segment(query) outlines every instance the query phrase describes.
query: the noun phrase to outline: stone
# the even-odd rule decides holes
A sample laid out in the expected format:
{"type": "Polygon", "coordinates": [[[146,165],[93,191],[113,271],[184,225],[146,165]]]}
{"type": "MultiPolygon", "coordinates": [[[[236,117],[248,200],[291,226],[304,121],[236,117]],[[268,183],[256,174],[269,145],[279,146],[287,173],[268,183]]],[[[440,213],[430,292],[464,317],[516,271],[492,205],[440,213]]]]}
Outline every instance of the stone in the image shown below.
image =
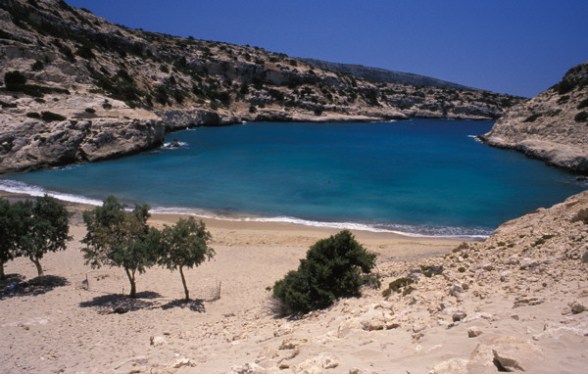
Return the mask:
{"type": "Polygon", "coordinates": [[[297,365],[294,371],[297,374],[319,374],[324,373],[325,370],[338,368],[339,364],[338,360],[327,355],[322,352],[320,355],[310,358],[297,365]]]}
{"type": "Polygon", "coordinates": [[[480,329],[480,328],[476,326],[471,326],[473,327],[468,328],[467,333],[469,338],[474,338],[479,336],[483,333],[480,329]]]}
{"type": "Polygon", "coordinates": [[[166,344],[166,339],[162,336],[151,336],[150,339],[150,345],[155,346],[155,347],[160,346],[166,344]]]}
{"type": "Polygon", "coordinates": [[[571,303],[570,304],[569,306],[572,314],[578,314],[584,312],[586,309],[586,307],[582,304],[576,301],[571,303]]]}
{"type": "Polygon", "coordinates": [[[512,336],[488,336],[480,338],[480,342],[470,356],[469,362],[467,366],[467,372],[474,373],[481,373],[501,371],[514,371],[543,372],[542,367],[545,358],[542,351],[536,344],[529,340],[512,336]]]}
{"type": "Polygon", "coordinates": [[[179,369],[177,368],[188,367],[192,367],[196,366],[196,363],[190,359],[188,358],[179,358],[172,364],[172,368],[179,369]]]}
{"type": "Polygon", "coordinates": [[[429,371],[429,374],[462,374],[466,372],[466,368],[467,366],[468,360],[463,359],[459,358],[455,358],[440,363],[434,366],[432,370],[429,371]]]}
{"type": "Polygon", "coordinates": [[[267,370],[255,363],[247,363],[243,365],[233,366],[231,369],[230,373],[233,374],[263,374],[267,373],[267,370]]]}
{"type": "Polygon", "coordinates": [[[456,311],[452,316],[452,320],[453,322],[457,322],[461,321],[465,318],[467,317],[467,313],[466,313],[462,311],[456,311]]]}

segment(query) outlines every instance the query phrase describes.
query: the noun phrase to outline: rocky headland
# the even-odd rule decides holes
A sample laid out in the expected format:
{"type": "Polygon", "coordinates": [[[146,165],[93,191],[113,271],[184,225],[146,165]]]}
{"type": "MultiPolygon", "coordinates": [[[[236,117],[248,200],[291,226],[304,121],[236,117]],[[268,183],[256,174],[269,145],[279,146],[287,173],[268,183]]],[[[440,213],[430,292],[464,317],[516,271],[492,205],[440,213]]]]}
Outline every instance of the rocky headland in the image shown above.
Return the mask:
{"type": "Polygon", "coordinates": [[[114,25],[84,9],[76,9],[59,0],[7,0],[0,3],[0,76],[5,78],[0,90],[0,173],[30,170],[51,165],[98,160],[135,152],[161,145],[164,132],[199,125],[221,125],[252,121],[365,121],[416,118],[486,119],[499,117],[505,109],[519,102],[521,98],[457,86],[419,85],[385,81],[369,81],[357,75],[328,70],[301,60],[255,47],[177,37],[114,25]]]}
{"type": "Polygon", "coordinates": [[[567,72],[561,81],[532,99],[512,107],[496,122],[491,131],[482,137],[485,142],[494,146],[516,150],[522,152],[531,157],[543,160],[550,164],[579,173],[588,174],[588,62],[574,67],[567,72]]]}

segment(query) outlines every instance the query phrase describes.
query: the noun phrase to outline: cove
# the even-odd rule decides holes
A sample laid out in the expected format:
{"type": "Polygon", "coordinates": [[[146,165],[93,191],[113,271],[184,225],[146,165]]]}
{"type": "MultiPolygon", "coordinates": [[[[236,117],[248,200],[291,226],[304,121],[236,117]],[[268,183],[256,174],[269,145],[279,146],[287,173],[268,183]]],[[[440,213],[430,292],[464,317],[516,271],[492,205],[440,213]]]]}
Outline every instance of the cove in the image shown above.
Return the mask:
{"type": "Polygon", "coordinates": [[[116,160],[3,176],[0,180],[0,189],[35,194],[49,192],[59,197],[83,201],[96,202],[111,194],[128,203],[149,203],[155,210],[189,212],[232,219],[249,219],[303,222],[309,224],[396,231],[414,234],[464,236],[488,235],[501,223],[539,208],[549,206],[585,189],[586,185],[576,180],[575,176],[514,152],[492,148],[477,141],[473,136],[485,133],[492,127],[491,121],[411,120],[388,123],[255,123],[226,127],[205,127],[168,134],[167,141],[177,140],[182,147],[160,149],[116,160]]]}

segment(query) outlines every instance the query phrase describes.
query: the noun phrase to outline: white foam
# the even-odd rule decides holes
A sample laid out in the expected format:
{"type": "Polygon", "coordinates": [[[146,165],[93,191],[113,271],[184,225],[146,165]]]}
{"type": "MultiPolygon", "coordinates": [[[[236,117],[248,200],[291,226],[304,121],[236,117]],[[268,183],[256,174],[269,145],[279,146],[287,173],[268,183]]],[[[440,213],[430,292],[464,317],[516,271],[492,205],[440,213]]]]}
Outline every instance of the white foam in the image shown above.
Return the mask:
{"type": "Polygon", "coordinates": [[[23,182],[11,180],[0,180],[0,190],[12,193],[29,195],[30,196],[42,196],[47,195],[62,201],[98,206],[102,205],[102,201],[85,197],[84,196],[69,194],[48,190],[41,187],[27,184],[23,182]]]}
{"type": "Polygon", "coordinates": [[[155,213],[169,214],[188,215],[205,219],[213,219],[225,221],[238,222],[283,223],[322,228],[345,229],[378,233],[391,233],[409,237],[420,238],[459,238],[484,239],[490,236],[485,234],[476,234],[468,235],[459,233],[460,228],[441,228],[437,231],[456,232],[448,234],[434,234],[436,235],[418,233],[412,231],[417,231],[418,227],[395,225],[399,230],[376,227],[371,225],[351,222],[335,222],[315,221],[286,216],[268,217],[248,217],[250,216],[239,217],[216,214],[205,211],[186,208],[168,207],[155,207],[151,211],[155,213]]]}
{"type": "Polygon", "coordinates": [[[474,135],[467,135],[467,137],[472,138],[477,142],[482,143],[482,140],[478,137],[480,136],[474,135]]]}
{"type": "Polygon", "coordinates": [[[187,142],[175,141],[171,141],[173,142],[167,142],[162,145],[161,148],[166,149],[177,149],[189,147],[187,142]]]}
{"type": "MultiPolygon", "coordinates": [[[[439,232],[439,234],[428,234],[418,233],[419,229],[417,226],[399,225],[385,225],[392,228],[384,228],[366,224],[349,222],[333,222],[315,221],[286,216],[268,217],[232,216],[217,214],[208,211],[190,208],[180,207],[154,207],[150,210],[154,213],[188,215],[205,219],[212,219],[236,222],[251,222],[284,223],[323,228],[345,229],[378,233],[392,233],[408,237],[421,238],[456,238],[485,239],[489,235],[481,234],[465,235],[460,233],[461,228],[428,228],[428,231],[439,232]]],[[[42,196],[46,194],[62,201],[98,206],[102,205],[102,201],[82,196],[58,192],[45,189],[41,187],[27,184],[23,182],[5,179],[7,180],[0,180],[0,190],[12,193],[25,194],[31,196],[42,196]]]]}

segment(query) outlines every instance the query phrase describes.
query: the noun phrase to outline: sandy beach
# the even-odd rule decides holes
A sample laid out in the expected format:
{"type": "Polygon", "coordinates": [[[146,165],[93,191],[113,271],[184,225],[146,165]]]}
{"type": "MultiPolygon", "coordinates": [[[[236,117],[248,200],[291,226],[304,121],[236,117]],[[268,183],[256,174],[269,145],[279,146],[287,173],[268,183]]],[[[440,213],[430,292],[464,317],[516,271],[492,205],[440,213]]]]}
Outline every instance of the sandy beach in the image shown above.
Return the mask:
{"type": "MultiPolygon", "coordinates": [[[[580,373],[588,360],[588,351],[584,348],[588,331],[587,313],[562,316],[562,308],[575,299],[586,304],[588,281],[581,263],[560,276],[549,271],[531,275],[534,280],[501,274],[509,279],[500,285],[498,264],[476,256],[487,248],[484,243],[469,243],[472,255],[459,259],[469,270],[465,273],[448,263],[462,240],[406,237],[387,233],[354,232],[358,241],[378,255],[376,272],[382,277],[382,289],[364,288],[362,298],[341,300],[329,309],[311,313],[300,319],[279,318],[274,312],[270,287],[290,270],[294,270],[311,244],[339,231],[280,223],[238,222],[206,219],[216,254],[214,259],[186,272],[188,286],[195,301],[189,304],[182,303],[183,291],[178,273],[155,267],[137,277],[138,298],[132,301],[125,296],[130,286],[121,268],[92,269],[84,264],[79,242],[86,232],[79,213],[88,207],[68,203],[72,215],[70,232],[74,239],[65,251],[49,254],[41,261],[50,283],[29,287],[13,293],[5,292],[0,300],[1,353],[0,371],[4,373],[422,373],[498,372],[492,357],[492,349],[514,348],[518,365],[528,368],[535,361],[547,372],[580,373]],[[389,298],[382,297],[382,291],[390,281],[424,265],[442,263],[445,267],[444,274],[430,278],[420,277],[413,293],[407,296],[393,293],[389,298]],[[531,298],[519,308],[512,309],[521,292],[531,298]],[[468,315],[455,320],[458,312],[468,315]]],[[[28,259],[20,258],[6,264],[6,273],[29,281],[36,276],[34,266],[28,259]]],[[[150,223],[157,226],[175,222],[178,216],[155,214],[150,223]]],[[[588,199],[585,195],[581,203],[588,205],[588,199]]]]}

